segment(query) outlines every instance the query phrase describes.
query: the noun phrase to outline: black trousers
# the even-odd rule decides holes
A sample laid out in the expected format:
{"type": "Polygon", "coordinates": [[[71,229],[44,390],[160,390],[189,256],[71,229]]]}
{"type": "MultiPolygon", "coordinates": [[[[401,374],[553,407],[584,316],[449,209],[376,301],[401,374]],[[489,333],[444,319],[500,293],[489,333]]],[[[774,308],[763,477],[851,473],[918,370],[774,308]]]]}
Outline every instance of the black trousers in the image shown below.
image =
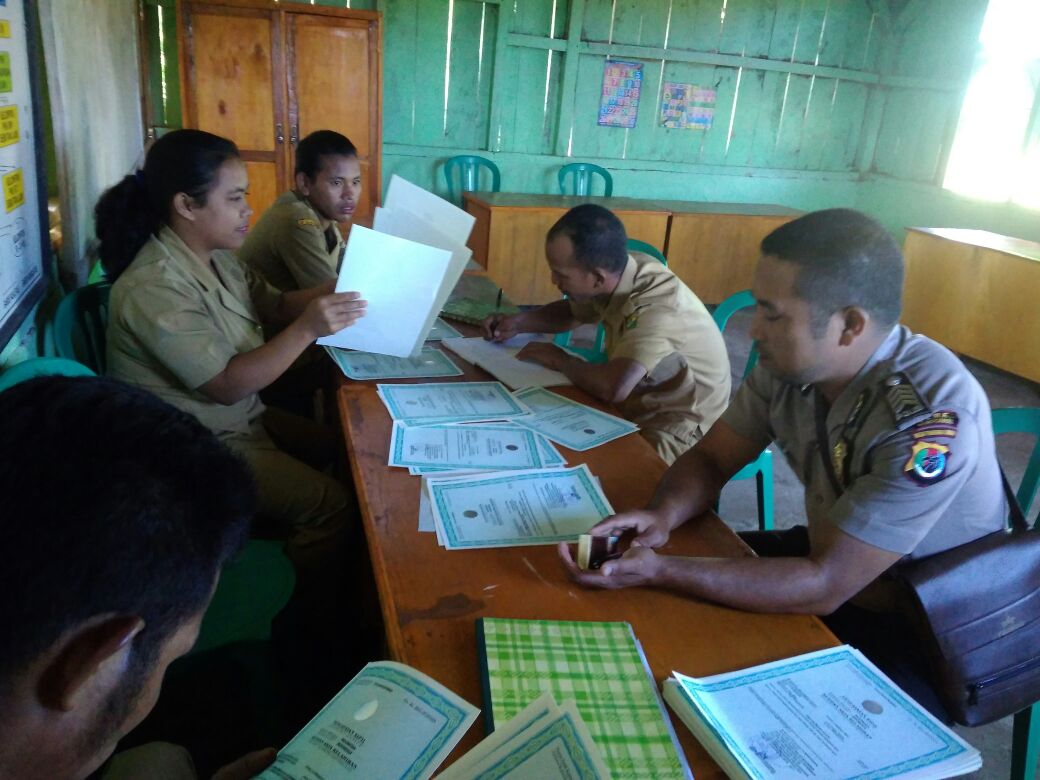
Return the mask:
{"type": "MultiPolygon", "coordinates": [[[[851,645],[863,653],[895,683],[921,705],[944,723],[952,722],[930,682],[928,663],[908,621],[901,614],[868,610],[847,602],[829,615],[821,616],[821,620],[843,643],[851,645]]],[[[810,553],[809,535],[806,526],[797,526],[788,530],[742,532],[738,534],[760,557],[804,557],[810,553]]]]}

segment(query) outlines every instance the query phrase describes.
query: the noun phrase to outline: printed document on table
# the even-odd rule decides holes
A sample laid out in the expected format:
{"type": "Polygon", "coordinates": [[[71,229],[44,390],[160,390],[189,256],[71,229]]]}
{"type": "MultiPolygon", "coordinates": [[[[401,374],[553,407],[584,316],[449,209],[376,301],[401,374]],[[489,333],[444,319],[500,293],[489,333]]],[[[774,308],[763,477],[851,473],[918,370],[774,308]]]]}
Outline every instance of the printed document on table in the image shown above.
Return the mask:
{"type": "Polygon", "coordinates": [[[354,225],[351,230],[336,286],[337,292],[357,290],[368,303],[365,316],[337,333],[318,339],[319,344],[404,357],[417,355],[437,314],[436,293],[444,280],[452,260],[452,252],[354,225]]]}
{"type": "Polygon", "coordinates": [[[479,710],[434,680],[407,666],[388,661],[367,664],[280,752],[274,764],[257,776],[261,780],[317,780],[324,778],[356,776],[372,780],[395,780],[405,777],[421,780],[429,778],[471,725],[479,710]]]}
{"type": "MultiPolygon", "coordinates": [[[[541,460],[541,468],[561,468],[566,466],[566,460],[552,444],[548,439],[527,429],[505,423],[484,423],[483,425],[506,428],[512,431],[525,431],[533,434],[537,443],[538,453],[541,460]]],[[[413,475],[432,474],[458,473],[460,469],[432,466],[409,466],[409,473],[413,475]]],[[[410,426],[423,428],[428,426],[410,426]]],[[[482,469],[471,469],[476,472],[482,469]]],[[[454,423],[450,425],[460,425],[454,423]]]]}
{"type": "Polygon", "coordinates": [[[405,426],[396,420],[393,425],[388,465],[400,467],[438,467],[457,470],[464,469],[502,470],[539,468],[543,467],[538,444],[539,435],[522,427],[503,427],[491,425],[451,425],[405,426]]]}
{"type": "Polygon", "coordinates": [[[513,472],[501,472],[461,479],[444,479],[433,476],[425,477],[435,521],[440,536],[448,549],[538,545],[577,540],[578,536],[614,512],[596,480],[583,463],[570,469],[547,469],[513,472]]]}
{"type": "Polygon", "coordinates": [[[443,339],[443,345],[471,363],[483,369],[511,388],[540,387],[567,385],[573,384],[564,374],[532,362],[520,360],[516,356],[526,344],[535,341],[547,342],[549,340],[540,334],[525,334],[514,337],[503,343],[495,343],[480,337],[443,339]]]}
{"type": "Polygon", "coordinates": [[[556,443],[577,451],[587,450],[638,430],[638,426],[622,418],[604,413],[541,388],[530,388],[515,393],[515,397],[531,409],[532,415],[516,420],[516,424],[530,428],[556,443]]]}
{"type": "Polygon", "coordinates": [[[367,380],[405,378],[426,378],[459,376],[464,373],[442,352],[433,347],[425,346],[417,357],[401,358],[374,353],[343,350],[335,347],[325,347],[327,352],[347,378],[357,380],[367,380]]]}
{"type": "Polygon", "coordinates": [[[392,418],[410,425],[420,425],[449,422],[479,422],[517,418],[528,414],[527,407],[517,401],[500,382],[449,382],[400,385],[396,384],[378,384],[377,389],[392,418]]]}
{"type": "Polygon", "coordinates": [[[442,319],[438,317],[435,321],[426,339],[428,341],[439,341],[445,339],[461,337],[462,334],[456,329],[442,319]]]}
{"type": "Polygon", "coordinates": [[[698,679],[675,673],[664,694],[686,723],[690,714],[696,719],[690,730],[703,741],[721,743],[728,755],[725,760],[738,762],[743,775],[784,780],[799,778],[883,778],[899,776],[928,776],[928,768],[947,763],[945,770],[929,776],[948,777],[980,766],[978,752],[923,709],[853,647],[839,646],[735,672],[698,679]]]}
{"type": "Polygon", "coordinates": [[[583,780],[607,780],[611,776],[574,703],[568,700],[558,707],[548,693],[533,702],[514,718],[494,732],[439,776],[445,780],[542,780],[546,778],[572,778],[583,780]]]}

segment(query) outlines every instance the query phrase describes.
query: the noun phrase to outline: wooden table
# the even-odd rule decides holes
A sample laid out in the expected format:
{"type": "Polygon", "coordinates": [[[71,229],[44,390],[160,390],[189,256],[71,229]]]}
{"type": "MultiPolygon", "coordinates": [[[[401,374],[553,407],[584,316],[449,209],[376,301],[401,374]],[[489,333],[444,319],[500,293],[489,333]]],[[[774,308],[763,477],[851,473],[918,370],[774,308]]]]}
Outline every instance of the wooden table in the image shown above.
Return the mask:
{"type": "Polygon", "coordinates": [[[552,284],[544,255],[544,237],[550,227],[570,208],[583,203],[595,203],[613,211],[624,224],[629,237],[647,242],[663,250],[673,271],[706,303],[717,303],[733,293],[750,287],[761,241],[772,230],[802,213],[795,209],[772,204],[725,203],[603,197],[505,193],[464,192],[466,210],[477,218],[469,245],[477,262],[496,278],[511,299],[519,303],[546,303],[559,298],[559,293],[552,284]]]}
{"type": "Polygon", "coordinates": [[[906,265],[903,322],[914,331],[925,334],[955,351],[1035,381],[1040,381],[1040,268],[1040,243],[1005,236],[981,230],[935,228],[910,228],[904,243],[906,265]]]}
{"type": "MultiPolygon", "coordinates": [[[[833,645],[837,641],[816,617],[749,614],[650,589],[611,591],[586,590],[569,582],[552,546],[456,551],[439,548],[435,534],[417,532],[420,478],[387,466],[391,420],[371,383],[347,383],[339,390],[338,400],[392,658],[423,671],[476,705],[482,706],[474,621],[481,617],[614,621],[629,621],[642,644],[658,684],[674,669],[696,676],[727,671],[833,645]]],[[[600,479],[613,507],[619,511],[645,505],[666,466],[637,433],[583,453],[560,448],[570,464],[585,462],[600,479]]],[[[712,513],[677,530],[664,553],[689,555],[737,556],[750,554],[741,541],[712,513]]],[[[672,719],[697,780],[725,777],[678,719],[672,719]]],[[[471,748],[484,736],[482,718],[456,748],[453,758],[471,748]]],[[[590,403],[589,397],[575,388],[565,388],[561,394],[590,403]]],[[[467,365],[465,380],[488,379],[486,374],[467,365]]]]}

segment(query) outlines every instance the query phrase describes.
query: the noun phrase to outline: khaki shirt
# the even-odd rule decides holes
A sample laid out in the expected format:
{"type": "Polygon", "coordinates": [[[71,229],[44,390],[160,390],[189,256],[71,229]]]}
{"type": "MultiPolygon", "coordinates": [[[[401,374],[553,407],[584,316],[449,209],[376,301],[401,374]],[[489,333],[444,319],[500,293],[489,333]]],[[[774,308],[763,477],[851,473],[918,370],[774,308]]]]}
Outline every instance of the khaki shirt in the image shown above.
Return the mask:
{"type": "Polygon", "coordinates": [[[617,287],[606,302],[571,303],[572,314],[581,322],[602,322],[606,331],[605,347],[608,359],[629,358],[646,368],[647,374],[619,407],[623,415],[643,428],[664,430],[692,444],[705,433],[726,408],[731,390],[730,366],[724,340],[707,309],[691,290],[657,259],[642,253],[631,253],[617,287]]]}
{"type": "MultiPolygon", "coordinates": [[[[741,435],[764,447],[774,440],[805,487],[805,505],[812,548],[830,544],[838,530],[872,546],[914,558],[930,555],[968,542],[1004,527],[1006,508],[992,430],[990,405],[982,388],[956,356],[940,345],[901,326],[894,328],[857,375],[830,407],[812,386],[801,387],[780,381],[759,364],[747,377],[721,420],[741,435]],[[823,413],[827,441],[821,446],[833,466],[836,485],[822,462],[815,414],[823,413]]],[[[894,605],[889,582],[876,582],[853,600],[865,606],[886,609],[894,605]]]]}
{"type": "Polygon", "coordinates": [[[336,277],[345,244],[336,224],[332,223],[327,231],[321,228],[320,218],[308,202],[292,191],[282,194],[260,218],[248,234],[237,254],[242,261],[260,274],[273,286],[282,292],[313,287],[336,277]]]}
{"type": "Polygon", "coordinates": [[[146,389],[180,409],[191,413],[215,433],[250,433],[250,424],[265,408],[255,393],[231,405],[218,404],[197,389],[222,372],[234,356],[260,347],[264,342],[260,314],[270,316],[278,305],[279,293],[228,252],[213,252],[212,262],[218,272],[205,265],[169,227],[164,227],[146,243],[112,288],[107,329],[108,375],[146,389]]]}

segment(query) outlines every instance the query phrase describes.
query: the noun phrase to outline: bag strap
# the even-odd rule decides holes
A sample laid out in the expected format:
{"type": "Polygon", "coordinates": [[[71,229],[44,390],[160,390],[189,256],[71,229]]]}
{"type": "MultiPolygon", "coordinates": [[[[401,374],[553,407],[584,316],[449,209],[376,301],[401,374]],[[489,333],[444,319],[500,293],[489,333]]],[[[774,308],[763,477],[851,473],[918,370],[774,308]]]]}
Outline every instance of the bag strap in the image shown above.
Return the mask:
{"type": "MultiPolygon", "coordinates": [[[[826,474],[837,497],[841,496],[844,490],[835,470],[833,462],[828,453],[829,449],[829,438],[826,426],[826,410],[823,405],[819,391],[814,388],[814,406],[817,441],[817,447],[826,474]]],[[[1011,528],[1016,531],[1025,531],[1029,528],[1021,508],[1002,467],[998,461],[998,466],[1005,495],[1008,503],[1011,523],[1011,528]]]]}

